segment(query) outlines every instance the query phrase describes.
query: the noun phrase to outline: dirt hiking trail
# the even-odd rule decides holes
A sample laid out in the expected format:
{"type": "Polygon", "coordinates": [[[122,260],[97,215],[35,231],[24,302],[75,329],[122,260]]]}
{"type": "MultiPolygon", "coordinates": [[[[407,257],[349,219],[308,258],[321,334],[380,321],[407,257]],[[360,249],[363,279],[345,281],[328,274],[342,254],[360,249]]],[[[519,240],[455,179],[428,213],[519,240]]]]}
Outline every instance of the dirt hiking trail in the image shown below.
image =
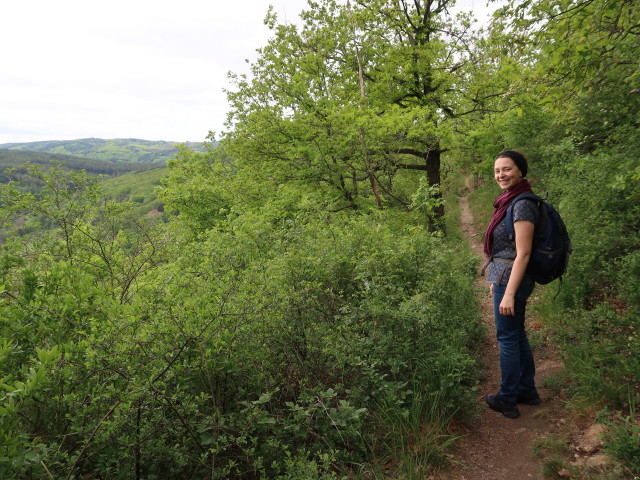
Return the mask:
{"type": "MultiPolygon", "coordinates": [[[[495,336],[492,299],[485,279],[479,276],[476,282],[477,294],[481,300],[482,319],[487,327],[487,334],[479,357],[483,363],[484,374],[478,390],[479,417],[464,425],[456,425],[453,433],[462,437],[454,446],[452,454],[459,463],[452,468],[432,476],[432,480],[542,480],[541,465],[534,456],[533,446],[536,439],[550,435],[563,421],[560,417],[562,409],[559,399],[554,397],[552,392],[543,387],[543,379],[560,371],[562,365],[551,348],[542,341],[532,342],[536,364],[536,383],[543,402],[537,406],[519,405],[520,417],[516,419],[509,419],[497,412],[490,410],[485,402],[486,395],[498,393],[500,379],[499,353],[495,336]]],[[[476,231],[466,194],[458,200],[461,210],[461,229],[476,255],[482,257],[482,232],[476,231]]],[[[539,327],[529,310],[527,318],[527,330],[530,337],[539,327]]],[[[536,301],[535,290],[528,304],[536,301]]]]}

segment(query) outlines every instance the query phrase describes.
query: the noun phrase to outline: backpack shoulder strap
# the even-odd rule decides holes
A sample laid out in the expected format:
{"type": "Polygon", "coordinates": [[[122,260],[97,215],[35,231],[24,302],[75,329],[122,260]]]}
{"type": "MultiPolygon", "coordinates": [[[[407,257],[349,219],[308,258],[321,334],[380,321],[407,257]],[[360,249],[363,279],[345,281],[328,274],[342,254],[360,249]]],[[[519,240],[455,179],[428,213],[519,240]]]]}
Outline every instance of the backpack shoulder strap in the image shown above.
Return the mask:
{"type": "Polygon", "coordinates": [[[526,199],[535,200],[540,207],[543,202],[542,198],[532,193],[524,193],[517,196],[513,199],[506,212],[505,221],[507,233],[509,240],[515,241],[515,231],[513,217],[513,209],[516,203],[521,200],[526,199]]]}

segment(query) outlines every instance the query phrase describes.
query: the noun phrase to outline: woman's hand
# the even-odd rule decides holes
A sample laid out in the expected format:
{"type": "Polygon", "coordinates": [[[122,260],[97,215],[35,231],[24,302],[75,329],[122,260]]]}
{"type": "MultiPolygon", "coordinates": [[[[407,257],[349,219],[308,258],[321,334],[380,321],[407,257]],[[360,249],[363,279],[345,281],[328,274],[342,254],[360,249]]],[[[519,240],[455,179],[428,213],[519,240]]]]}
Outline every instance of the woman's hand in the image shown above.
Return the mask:
{"type": "Polygon", "coordinates": [[[510,316],[515,316],[515,309],[514,305],[515,303],[515,299],[514,295],[505,293],[500,304],[499,309],[500,314],[510,316]]]}

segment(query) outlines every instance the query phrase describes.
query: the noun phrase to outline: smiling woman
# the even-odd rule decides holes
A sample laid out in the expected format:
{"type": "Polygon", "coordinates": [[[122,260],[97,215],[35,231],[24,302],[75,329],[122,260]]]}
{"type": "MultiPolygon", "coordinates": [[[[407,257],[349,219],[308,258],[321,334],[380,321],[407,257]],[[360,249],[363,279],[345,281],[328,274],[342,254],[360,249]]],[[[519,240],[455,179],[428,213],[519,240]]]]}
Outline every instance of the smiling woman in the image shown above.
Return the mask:
{"type": "Polygon", "coordinates": [[[517,196],[523,193],[532,192],[529,182],[523,178],[528,172],[527,158],[519,152],[507,150],[499,154],[494,163],[494,179],[503,192],[494,203],[495,211],[486,233],[484,251],[489,260],[487,280],[493,297],[496,332],[500,350],[501,383],[499,393],[487,396],[488,406],[511,419],[519,417],[518,403],[536,404],[540,402],[534,380],[535,364],[525,328],[525,313],[527,300],[534,288],[534,281],[524,274],[531,255],[535,224],[538,218],[538,207],[534,201],[525,199],[514,204],[513,215],[515,239],[509,237],[507,233],[506,216],[507,210],[517,196]]]}

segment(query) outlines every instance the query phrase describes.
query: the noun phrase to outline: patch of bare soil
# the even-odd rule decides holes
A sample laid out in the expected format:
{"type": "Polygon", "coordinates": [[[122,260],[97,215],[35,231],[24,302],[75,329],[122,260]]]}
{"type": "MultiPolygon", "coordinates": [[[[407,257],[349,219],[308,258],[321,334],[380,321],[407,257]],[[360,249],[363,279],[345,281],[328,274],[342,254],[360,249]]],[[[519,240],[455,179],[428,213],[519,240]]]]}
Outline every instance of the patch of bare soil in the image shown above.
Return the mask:
{"type": "Polygon", "coordinates": [[[163,213],[161,212],[157,209],[153,209],[151,210],[144,215],[148,218],[150,218],[162,215],[163,213]]]}
{"type": "MultiPolygon", "coordinates": [[[[479,417],[469,424],[457,425],[453,433],[462,436],[451,452],[457,463],[449,470],[438,472],[433,480],[518,480],[525,479],[542,480],[540,462],[534,457],[533,446],[536,439],[549,436],[566,422],[559,417],[562,411],[560,400],[550,390],[543,387],[543,380],[559,371],[563,367],[550,346],[543,341],[533,342],[537,370],[536,379],[538,389],[543,401],[539,406],[519,405],[521,416],[517,419],[509,419],[497,412],[490,410],[485,402],[486,395],[497,393],[500,380],[499,355],[495,334],[492,299],[485,279],[479,276],[476,284],[477,294],[481,300],[482,317],[487,327],[487,335],[480,357],[485,363],[485,374],[478,390],[479,417]]],[[[467,197],[459,198],[461,210],[461,228],[476,254],[482,256],[482,232],[476,231],[467,197]]],[[[526,318],[529,334],[540,327],[530,315],[526,318]]],[[[534,293],[530,302],[536,302],[534,293]]]]}

